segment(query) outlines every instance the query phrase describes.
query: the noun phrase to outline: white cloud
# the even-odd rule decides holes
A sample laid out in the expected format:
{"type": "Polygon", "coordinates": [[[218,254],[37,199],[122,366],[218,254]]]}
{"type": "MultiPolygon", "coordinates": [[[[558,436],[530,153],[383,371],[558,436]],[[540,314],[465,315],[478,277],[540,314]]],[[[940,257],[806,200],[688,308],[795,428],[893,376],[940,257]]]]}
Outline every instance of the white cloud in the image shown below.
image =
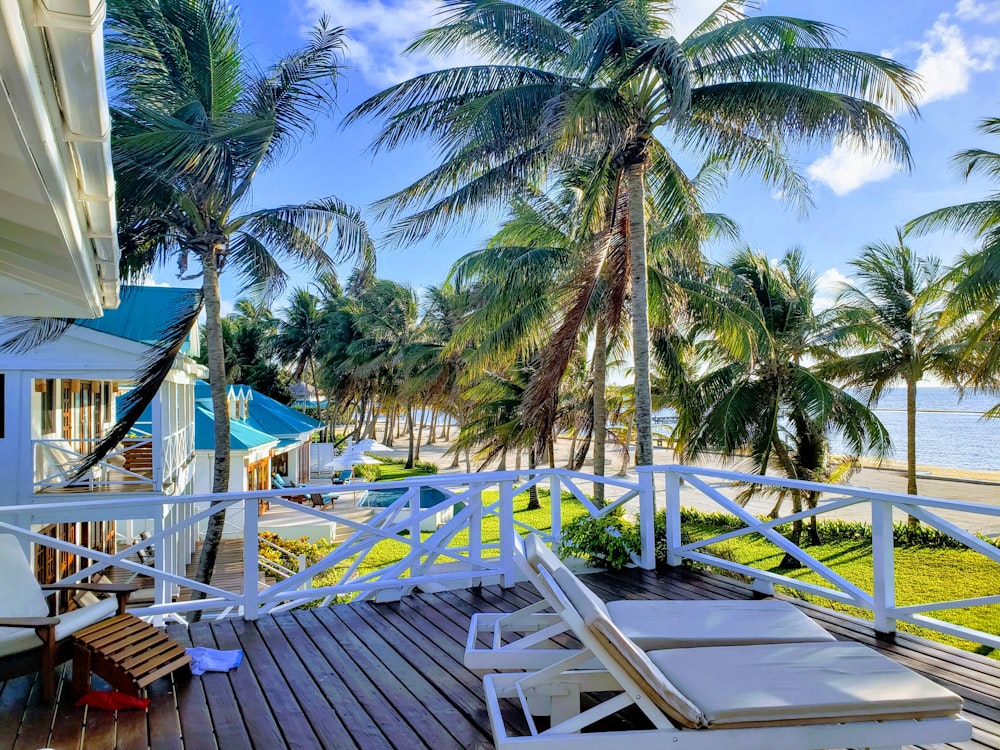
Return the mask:
{"type": "Polygon", "coordinates": [[[829,154],[819,159],[807,168],[807,174],[812,179],[827,185],[837,195],[844,195],[868,183],[886,180],[896,172],[895,164],[873,156],[856,142],[847,138],[838,140],[829,154]]]}
{"type": "Polygon", "coordinates": [[[377,87],[386,87],[435,69],[477,62],[472,54],[457,54],[446,59],[434,58],[422,54],[400,55],[419,33],[440,23],[441,4],[436,0],[401,0],[394,2],[379,0],[305,0],[306,13],[313,18],[326,14],[348,30],[348,62],[357,67],[367,81],[377,87]]]}
{"type": "MultiPolygon", "coordinates": [[[[419,33],[441,23],[439,0],[304,0],[305,15],[310,22],[325,13],[348,30],[348,61],[357,68],[366,80],[374,86],[383,87],[398,83],[421,73],[450,66],[482,62],[481,58],[470,52],[456,54],[443,59],[420,54],[400,55],[419,33]]],[[[676,38],[684,38],[718,7],[720,0],[679,0],[676,12],[671,15],[676,38]]]]}
{"type": "MultiPolygon", "coordinates": [[[[969,90],[974,74],[992,71],[1000,54],[1000,39],[992,37],[968,37],[959,24],[951,23],[949,13],[942,13],[925,33],[922,41],[910,46],[920,52],[914,69],[922,78],[922,90],[918,102],[920,106],[949,99],[969,90]]],[[[844,195],[866,184],[887,179],[898,170],[874,154],[865,152],[857,143],[847,139],[840,139],[834,146],[831,152],[808,167],[807,172],[811,179],[827,185],[838,195],[844,195]]],[[[960,0],[955,13],[965,19],[964,13],[996,14],[1000,20],[1000,2],[978,3],[973,0],[960,0]]]]}
{"type": "Polygon", "coordinates": [[[1000,39],[985,37],[967,39],[959,25],[948,23],[948,14],[942,14],[925,34],[924,40],[919,44],[920,54],[915,70],[923,80],[923,91],[920,98],[921,105],[950,98],[966,92],[969,88],[973,74],[993,70],[1000,51],[1000,39]]]}
{"type": "Polygon", "coordinates": [[[959,0],[956,9],[957,16],[963,20],[979,20],[988,23],[1000,21],[1000,2],[977,2],[977,0],[959,0]]]}
{"type": "Polygon", "coordinates": [[[828,269],[816,278],[817,291],[814,303],[815,310],[820,311],[832,308],[839,293],[845,284],[849,283],[849,279],[837,268],[833,267],[828,269]]]}

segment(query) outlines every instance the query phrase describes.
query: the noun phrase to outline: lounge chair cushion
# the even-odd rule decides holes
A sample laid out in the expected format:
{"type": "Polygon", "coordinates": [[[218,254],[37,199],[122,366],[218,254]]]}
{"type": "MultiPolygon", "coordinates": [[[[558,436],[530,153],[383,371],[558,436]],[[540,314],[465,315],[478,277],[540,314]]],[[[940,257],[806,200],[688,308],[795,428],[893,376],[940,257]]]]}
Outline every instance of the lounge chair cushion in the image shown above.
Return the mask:
{"type": "MultiPolygon", "coordinates": [[[[49,607],[37,581],[30,569],[17,537],[11,534],[1,534],[0,539],[0,570],[3,576],[3,595],[0,599],[0,617],[8,618],[19,617],[48,617],[49,607]]],[[[18,632],[25,632],[17,628],[18,632]]]]}
{"type": "MultiPolygon", "coordinates": [[[[117,610],[117,601],[115,597],[110,597],[84,607],[58,615],[60,622],[55,626],[55,638],[59,641],[88,626],[113,616],[117,610]]],[[[5,628],[0,628],[0,656],[22,652],[43,645],[41,640],[31,628],[5,628]]]]}
{"type": "Polygon", "coordinates": [[[605,647],[618,666],[638,684],[643,695],[648,698],[670,719],[685,727],[694,728],[704,726],[705,722],[702,712],[673,685],[638,646],[621,632],[607,616],[604,609],[596,605],[594,600],[601,601],[564,566],[552,572],[552,577],[580,616],[593,637],[605,647]]]}
{"type": "Polygon", "coordinates": [[[605,604],[610,618],[621,631],[644,650],[775,643],[833,641],[834,637],[790,603],[776,600],[693,600],[689,601],[617,600],[605,604]]]}
{"type": "Polygon", "coordinates": [[[947,717],[958,713],[962,704],[960,696],[861,644],[846,642],[767,645],[652,651],[647,656],[670,683],[702,711],[709,726],[754,726],[778,723],[815,723],[947,717]]]}

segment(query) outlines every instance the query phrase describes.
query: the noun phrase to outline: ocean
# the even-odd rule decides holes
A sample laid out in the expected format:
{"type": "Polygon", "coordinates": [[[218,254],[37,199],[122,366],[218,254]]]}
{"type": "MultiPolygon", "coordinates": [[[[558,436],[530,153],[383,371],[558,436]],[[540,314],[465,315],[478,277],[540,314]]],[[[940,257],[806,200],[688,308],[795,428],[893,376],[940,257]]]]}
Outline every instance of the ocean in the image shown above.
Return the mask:
{"type": "MultiPolygon", "coordinates": [[[[916,456],[918,465],[985,471],[1000,471],[1000,419],[983,419],[982,414],[1000,402],[1000,397],[991,395],[968,394],[960,400],[955,389],[943,387],[917,387],[916,456]]],[[[894,449],[890,458],[901,461],[906,461],[906,388],[887,389],[874,411],[890,433],[894,449]]]]}
{"type": "MultiPolygon", "coordinates": [[[[917,403],[916,454],[918,465],[982,471],[1000,471],[1000,419],[983,419],[982,414],[1000,402],[999,396],[968,394],[960,400],[956,391],[949,387],[918,387],[917,403]]],[[[906,388],[892,388],[885,391],[875,411],[891,436],[894,451],[887,457],[904,463],[906,459],[906,388]]],[[[671,415],[663,411],[656,415],[658,421],[669,423],[671,415]]],[[[831,448],[834,452],[843,451],[842,442],[834,438],[831,448]]]]}

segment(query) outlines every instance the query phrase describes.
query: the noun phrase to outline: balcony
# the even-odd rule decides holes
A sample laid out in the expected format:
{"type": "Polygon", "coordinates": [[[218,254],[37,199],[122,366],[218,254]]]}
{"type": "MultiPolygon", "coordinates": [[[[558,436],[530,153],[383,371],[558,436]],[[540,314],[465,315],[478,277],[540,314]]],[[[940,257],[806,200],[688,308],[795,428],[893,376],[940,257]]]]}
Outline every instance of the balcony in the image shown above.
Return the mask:
{"type": "Polygon", "coordinates": [[[96,439],[66,439],[44,438],[32,440],[34,460],[34,493],[119,493],[124,492],[171,493],[176,485],[184,486],[194,450],[193,425],[186,425],[157,440],[152,425],[139,423],[128,436],[106,456],[81,475],[76,477],[76,470],[100,441],[96,439]]]}
{"type": "MultiPolygon", "coordinates": [[[[1000,549],[960,527],[958,517],[994,518],[1000,509],[981,505],[674,466],[643,469],[638,483],[559,470],[426,477],[376,486],[404,488],[403,496],[363,523],[343,512],[306,507],[281,497],[280,490],[210,497],[232,507],[265,499],[309,520],[319,516],[351,530],[325,560],[288,571],[272,585],[261,584],[258,564],[242,564],[242,576],[225,576],[206,587],[185,577],[179,547],[211,512],[208,496],[87,501],[88,516],[120,514],[126,506],[133,517],[161,518],[166,504],[174,509],[149,538],[113,555],[84,551],[74,545],[40,536],[13,523],[16,509],[0,509],[0,530],[91,559],[92,566],[73,577],[114,567],[151,576],[156,582],[153,601],[132,611],[166,625],[172,636],[191,645],[245,650],[245,663],[235,672],[155,683],[149,713],[85,714],[63,694],[54,706],[40,706],[33,677],[0,685],[0,747],[128,746],[166,748],[290,747],[387,748],[491,748],[481,680],[461,665],[470,615],[480,611],[512,611],[537,600],[538,592],[515,578],[513,535],[536,530],[557,545],[570,510],[601,517],[623,506],[638,511],[642,542],[631,570],[588,574],[584,580],[603,598],[742,599],[772,594],[791,600],[838,638],[858,641],[949,687],[965,699],[965,717],[974,726],[973,742],[947,747],[1000,749],[1000,662],[895,629],[899,621],[1000,648],[1000,622],[982,632],[959,627],[935,615],[949,610],[996,606],[1000,596],[971,597],[959,590],[951,600],[897,605],[892,513],[911,513],[996,564],[1000,549]],[[870,510],[873,582],[851,583],[776,532],[777,524],[839,512],[846,508],[870,510]],[[759,535],[793,556],[823,581],[820,585],[714,556],[714,543],[746,534],[759,535]],[[731,501],[723,492],[748,482],[823,493],[816,507],[765,522],[731,501]],[[711,500],[743,525],[712,539],[681,542],[680,507],[691,492],[711,500]],[[515,507],[515,499],[541,484],[554,498],[542,528],[532,527],[515,507]],[[435,487],[455,515],[435,532],[420,534],[421,521],[442,508],[420,508],[420,487],[435,487]],[[794,597],[796,592],[852,606],[864,620],[794,597]],[[396,558],[373,569],[366,561],[387,540],[398,548],[396,558]],[[156,564],[151,569],[132,560],[137,546],[154,545],[156,564]],[[609,507],[595,508],[587,492],[596,481],[605,484],[609,507]],[[740,580],[685,567],[689,559],[739,574],[740,580]],[[652,523],[656,508],[666,508],[666,531],[652,523]],[[187,625],[185,615],[201,609],[209,619],[187,625]],[[655,571],[654,546],[664,551],[667,565],[655,571]],[[189,592],[204,591],[204,602],[189,601],[189,592]]],[[[245,527],[236,562],[258,561],[257,514],[244,513],[245,527]]],[[[34,523],[66,517],[77,506],[72,502],[54,502],[33,507],[34,523]]],[[[626,711],[613,719],[615,728],[639,728],[642,718],[626,711]]]]}
{"type": "MultiPolygon", "coordinates": [[[[478,611],[512,611],[539,598],[531,586],[520,584],[507,589],[497,586],[412,596],[393,604],[358,603],[265,616],[253,622],[235,619],[168,627],[169,634],[188,645],[244,649],[245,661],[235,672],[154,683],[149,712],[123,711],[113,715],[75,708],[68,698],[68,674],[59,700],[52,706],[39,705],[31,677],[10,681],[0,689],[0,748],[31,747],[146,747],[193,750],[220,748],[396,748],[400,750],[492,748],[480,679],[461,665],[470,615],[478,611]]],[[[957,746],[927,746],[924,750],[1000,748],[1000,720],[995,707],[1000,699],[1000,665],[996,661],[902,634],[892,641],[877,638],[870,624],[805,605],[806,611],[838,638],[863,642],[959,693],[965,700],[965,717],[975,725],[973,742],[957,746]]],[[[677,569],[658,574],[639,570],[585,576],[588,585],[605,598],[747,598],[754,594],[749,588],[719,577],[677,569]]],[[[642,728],[640,716],[625,716],[615,728],[642,728]]],[[[516,711],[508,717],[516,725],[516,711]]]]}

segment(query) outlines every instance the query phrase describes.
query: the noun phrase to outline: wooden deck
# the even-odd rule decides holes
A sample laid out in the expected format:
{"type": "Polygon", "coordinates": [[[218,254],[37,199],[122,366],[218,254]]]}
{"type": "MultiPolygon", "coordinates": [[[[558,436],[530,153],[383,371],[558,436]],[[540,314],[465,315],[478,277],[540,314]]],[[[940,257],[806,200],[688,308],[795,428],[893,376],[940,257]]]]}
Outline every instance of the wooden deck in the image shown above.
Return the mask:
{"type": "MultiPolygon", "coordinates": [[[[392,604],[362,603],[281,614],[252,623],[236,620],[170,627],[172,636],[195,646],[245,649],[245,663],[232,673],[157,682],[150,688],[151,706],[147,712],[86,712],[67,702],[68,680],[55,707],[38,704],[35,678],[27,677],[0,683],[0,749],[87,748],[219,750],[287,748],[485,750],[492,748],[480,679],[461,666],[465,635],[472,612],[515,609],[539,598],[532,588],[523,584],[508,590],[492,587],[413,596],[392,604]]],[[[860,640],[961,694],[975,731],[973,742],[952,746],[970,750],[1000,749],[1000,662],[901,634],[894,643],[876,640],[866,624],[810,607],[806,610],[838,638],[860,640]]],[[[733,581],[682,571],[660,574],[634,571],[588,575],[587,582],[604,598],[747,598],[749,591],[733,581]]],[[[627,713],[620,724],[642,718],[627,713]]]]}

